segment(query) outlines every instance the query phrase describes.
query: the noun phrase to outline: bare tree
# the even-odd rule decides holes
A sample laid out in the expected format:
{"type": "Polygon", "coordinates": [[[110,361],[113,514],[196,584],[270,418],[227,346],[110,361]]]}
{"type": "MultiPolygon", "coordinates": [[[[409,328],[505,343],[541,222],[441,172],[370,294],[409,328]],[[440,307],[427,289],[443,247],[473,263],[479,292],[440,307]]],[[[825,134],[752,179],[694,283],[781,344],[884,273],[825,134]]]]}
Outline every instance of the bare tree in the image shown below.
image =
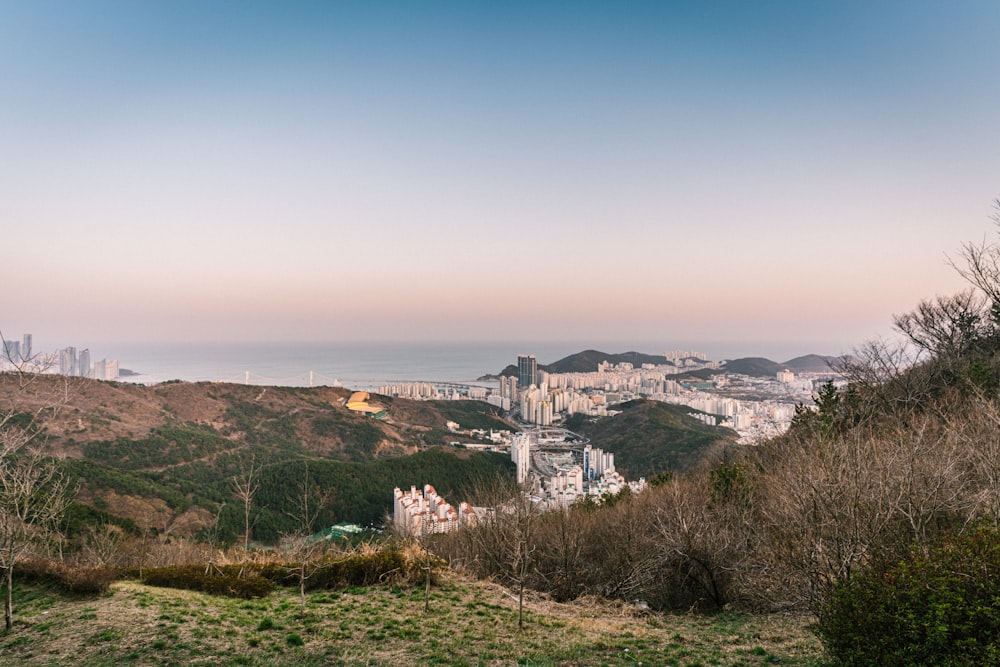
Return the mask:
{"type": "Polygon", "coordinates": [[[306,582],[318,569],[316,561],[318,557],[326,548],[326,541],[313,539],[315,525],[325,503],[326,499],[316,484],[310,481],[308,463],[306,463],[303,478],[298,492],[295,497],[289,498],[289,505],[292,509],[286,513],[296,522],[296,528],[294,532],[283,535],[280,544],[281,551],[291,560],[289,568],[295,575],[298,580],[301,606],[301,616],[305,615],[306,598],[305,593],[306,582]]]}
{"type": "Polygon", "coordinates": [[[535,571],[537,544],[536,534],[539,512],[529,495],[516,484],[512,478],[502,475],[496,475],[478,481],[475,485],[475,505],[488,509],[477,517],[477,524],[443,536],[434,546],[456,567],[460,567],[481,577],[490,577],[518,589],[518,626],[523,628],[523,607],[524,591],[535,571]]]}
{"type": "MultiPolygon", "coordinates": [[[[989,242],[985,239],[978,243],[971,242],[964,244],[959,252],[960,262],[953,259],[949,260],[952,266],[963,278],[988,299],[995,315],[1000,304],[1000,245],[996,242],[989,242]]],[[[990,217],[1000,229],[1000,197],[993,202],[994,212],[990,217]]]]}
{"type": "Polygon", "coordinates": [[[922,301],[913,311],[893,317],[894,326],[919,348],[938,358],[950,358],[961,354],[988,332],[988,305],[984,296],[971,289],[952,296],[939,296],[934,299],[922,301]]]}
{"type": "Polygon", "coordinates": [[[545,588],[551,590],[556,599],[563,601],[573,599],[582,592],[585,585],[584,577],[585,551],[588,530],[593,531],[594,526],[590,515],[582,511],[574,511],[570,508],[560,508],[542,515],[536,535],[538,536],[538,565],[536,572],[545,588]]]}
{"type": "Polygon", "coordinates": [[[52,529],[69,504],[69,481],[51,460],[33,453],[8,454],[0,460],[0,569],[4,570],[6,591],[5,604],[5,625],[8,630],[12,627],[12,583],[15,564],[40,540],[52,529]]]}
{"type": "Polygon", "coordinates": [[[235,497],[243,504],[244,520],[244,550],[248,550],[251,533],[251,514],[254,498],[260,487],[260,478],[261,466],[255,462],[255,457],[252,453],[249,462],[241,459],[237,476],[231,482],[231,488],[235,497]]]}
{"type": "Polygon", "coordinates": [[[518,628],[523,629],[523,612],[524,592],[529,575],[532,570],[534,553],[536,549],[535,531],[539,510],[527,493],[521,490],[509,499],[507,503],[499,509],[507,538],[503,552],[508,565],[511,578],[518,588],[518,628]]]}
{"type": "Polygon", "coordinates": [[[106,566],[114,562],[121,553],[125,538],[124,531],[118,526],[106,522],[99,525],[90,526],[86,532],[84,546],[82,550],[82,554],[86,563],[91,566],[100,567],[106,566]]]}
{"type": "Polygon", "coordinates": [[[11,354],[1,332],[0,340],[7,367],[12,369],[0,374],[0,390],[8,403],[0,413],[0,563],[5,591],[5,626],[9,631],[13,624],[12,586],[15,565],[54,530],[70,501],[71,491],[70,483],[54,460],[45,456],[35,447],[45,419],[55,414],[68,398],[68,385],[62,385],[50,378],[44,382],[34,359],[11,354]]]}
{"type": "MultiPolygon", "coordinates": [[[[759,467],[759,524],[768,534],[758,545],[775,571],[783,572],[785,595],[801,592],[798,602],[812,604],[823,600],[837,584],[847,581],[855,571],[876,559],[901,557],[913,543],[927,544],[943,531],[960,528],[972,521],[983,506],[996,506],[993,493],[984,494],[976,472],[978,440],[988,424],[986,418],[978,415],[975,429],[968,429],[967,404],[959,402],[951,410],[952,420],[938,416],[944,409],[932,414],[915,414],[890,426],[856,428],[849,432],[809,437],[802,441],[792,437],[777,440],[756,453],[759,467]]],[[[980,466],[985,469],[996,463],[996,445],[980,466]]],[[[989,471],[992,480],[996,480],[996,471],[989,471]]]]}
{"type": "Polygon", "coordinates": [[[430,532],[431,524],[427,516],[420,516],[420,533],[419,540],[422,552],[422,562],[421,566],[424,571],[425,584],[424,595],[424,610],[426,614],[430,611],[429,607],[431,580],[431,576],[433,561],[429,543],[431,536],[430,532]]]}
{"type": "Polygon", "coordinates": [[[856,349],[852,359],[841,366],[840,371],[860,400],[855,402],[851,407],[858,411],[856,422],[870,424],[887,418],[891,421],[908,416],[929,406],[936,390],[933,374],[927,369],[919,370],[931,357],[927,351],[911,345],[881,340],[873,340],[856,349]]]}

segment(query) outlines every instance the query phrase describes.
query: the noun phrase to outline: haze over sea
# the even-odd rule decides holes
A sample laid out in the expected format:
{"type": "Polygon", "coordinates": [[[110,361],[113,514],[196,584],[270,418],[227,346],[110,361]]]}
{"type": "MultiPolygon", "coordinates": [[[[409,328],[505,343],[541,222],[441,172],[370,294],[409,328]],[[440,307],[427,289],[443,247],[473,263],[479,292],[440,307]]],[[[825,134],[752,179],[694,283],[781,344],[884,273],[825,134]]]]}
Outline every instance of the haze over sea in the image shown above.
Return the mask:
{"type": "Polygon", "coordinates": [[[311,370],[314,385],[340,383],[349,388],[374,388],[388,380],[470,381],[487,374],[494,374],[516,361],[517,354],[535,354],[540,364],[548,364],[580,351],[594,349],[610,353],[633,351],[654,354],[676,349],[705,352],[712,359],[763,356],[779,362],[807,353],[839,354],[850,352],[819,343],[714,344],[645,342],[548,342],[488,342],[410,343],[388,342],[302,343],[103,343],[91,345],[90,349],[99,357],[118,358],[121,367],[137,373],[122,380],[151,384],[170,380],[246,382],[248,372],[250,383],[265,385],[309,386],[311,370]]]}

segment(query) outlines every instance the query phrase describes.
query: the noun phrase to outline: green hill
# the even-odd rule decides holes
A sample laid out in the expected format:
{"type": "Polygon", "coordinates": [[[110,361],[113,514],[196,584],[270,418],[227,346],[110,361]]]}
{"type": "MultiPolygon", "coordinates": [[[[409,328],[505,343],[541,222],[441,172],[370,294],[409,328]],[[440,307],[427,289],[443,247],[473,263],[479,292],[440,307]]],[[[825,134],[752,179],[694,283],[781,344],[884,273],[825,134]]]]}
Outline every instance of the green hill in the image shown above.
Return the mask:
{"type": "Polygon", "coordinates": [[[838,357],[810,354],[791,359],[780,364],[765,358],[750,357],[724,361],[723,371],[727,372],[758,377],[773,377],[782,370],[787,370],[797,373],[817,373],[830,372],[842,366],[850,358],[845,356],[838,357]]]}
{"type": "Polygon", "coordinates": [[[786,369],[798,373],[821,373],[834,371],[842,367],[844,363],[848,361],[850,357],[842,356],[839,357],[812,354],[801,356],[784,362],[781,366],[786,369]]]}
{"type": "Polygon", "coordinates": [[[172,382],[149,386],[75,379],[65,392],[62,377],[39,375],[25,392],[11,374],[0,374],[0,406],[16,405],[27,413],[58,400],[61,409],[46,418],[40,442],[80,486],[68,529],[77,530],[87,523],[112,523],[131,529],[149,528],[189,536],[215,524],[222,537],[231,539],[242,522],[230,484],[249,459],[263,466],[257,503],[260,515],[258,537],[269,540],[293,528],[286,511],[289,498],[303,477],[306,462],[325,499],[323,519],[364,524],[377,524],[391,507],[393,486],[433,484],[450,500],[459,502],[473,479],[508,473],[509,462],[505,456],[441,447],[452,441],[468,439],[448,431],[447,422],[457,422],[462,429],[511,429],[494,407],[480,401],[423,401],[371,396],[388,411],[386,420],[376,420],[345,408],[349,390],[327,387],[308,388],[260,387],[233,384],[172,382]]]}
{"type": "MultiPolygon", "coordinates": [[[[635,367],[639,367],[643,364],[663,365],[668,363],[664,355],[653,355],[632,351],[621,353],[608,353],[595,350],[586,350],[570,355],[550,364],[539,364],[538,369],[551,373],[592,372],[596,372],[600,363],[609,362],[614,364],[625,363],[631,363],[635,367]]],[[[500,376],[517,376],[517,365],[509,365],[500,372],[500,376]]]]}
{"type": "Polygon", "coordinates": [[[579,372],[596,372],[599,364],[605,362],[610,362],[614,364],[625,363],[632,363],[634,367],[639,367],[643,364],[666,364],[667,362],[663,355],[651,355],[632,351],[628,352],[611,354],[594,350],[585,350],[585,351],[571,355],[550,364],[545,368],[550,372],[558,373],[579,372]]]}
{"type": "Polygon", "coordinates": [[[691,408],[644,400],[633,400],[617,407],[623,411],[615,416],[592,420],[579,416],[568,421],[568,428],[589,437],[592,445],[614,453],[616,466],[628,479],[636,479],[640,476],[648,477],[666,471],[682,471],[695,467],[707,458],[719,453],[736,438],[735,432],[725,428],[709,426],[692,417],[691,413],[696,411],[691,408]]]}
{"type": "Polygon", "coordinates": [[[724,362],[723,370],[728,373],[739,374],[758,377],[775,377],[778,372],[784,370],[784,366],[765,358],[753,357],[728,360],[724,362]]]}

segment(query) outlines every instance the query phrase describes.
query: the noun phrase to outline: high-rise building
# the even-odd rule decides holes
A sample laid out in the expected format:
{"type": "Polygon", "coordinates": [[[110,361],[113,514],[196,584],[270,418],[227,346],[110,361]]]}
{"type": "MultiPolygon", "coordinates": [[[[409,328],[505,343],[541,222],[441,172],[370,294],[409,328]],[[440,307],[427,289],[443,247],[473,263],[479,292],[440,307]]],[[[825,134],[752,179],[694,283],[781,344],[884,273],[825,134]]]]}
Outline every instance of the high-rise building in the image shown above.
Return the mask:
{"type": "Polygon", "coordinates": [[[20,343],[19,341],[4,341],[4,347],[3,352],[4,360],[13,364],[19,364],[21,360],[20,343]]]}
{"type": "Polygon", "coordinates": [[[534,355],[519,355],[517,359],[518,363],[518,387],[526,389],[533,385],[538,387],[539,383],[538,367],[536,359],[534,355]]]}
{"type": "Polygon", "coordinates": [[[89,349],[84,349],[80,351],[78,359],[78,375],[85,377],[91,377],[91,366],[89,349]]]}
{"type": "Polygon", "coordinates": [[[513,376],[504,376],[500,378],[500,396],[507,399],[511,402],[517,401],[518,391],[517,378],[513,376]]]}
{"type": "Polygon", "coordinates": [[[529,436],[523,433],[519,433],[514,436],[511,446],[511,458],[515,465],[516,471],[516,480],[518,484],[524,484],[527,480],[530,467],[530,441],[529,436]]]}
{"type": "Polygon", "coordinates": [[[75,347],[68,347],[60,350],[59,357],[59,370],[60,374],[74,376],[78,374],[78,368],[77,353],[75,347]]]}
{"type": "Polygon", "coordinates": [[[598,448],[592,448],[589,444],[584,448],[583,457],[583,473],[586,478],[590,480],[599,479],[606,473],[615,473],[614,460],[614,454],[610,452],[606,452],[598,448]]]}
{"type": "Polygon", "coordinates": [[[20,353],[22,361],[27,361],[31,359],[32,353],[32,334],[28,333],[24,333],[21,345],[20,353]]]}
{"type": "Polygon", "coordinates": [[[118,379],[120,370],[118,360],[113,360],[103,359],[94,363],[90,377],[99,380],[113,381],[118,379]]]}

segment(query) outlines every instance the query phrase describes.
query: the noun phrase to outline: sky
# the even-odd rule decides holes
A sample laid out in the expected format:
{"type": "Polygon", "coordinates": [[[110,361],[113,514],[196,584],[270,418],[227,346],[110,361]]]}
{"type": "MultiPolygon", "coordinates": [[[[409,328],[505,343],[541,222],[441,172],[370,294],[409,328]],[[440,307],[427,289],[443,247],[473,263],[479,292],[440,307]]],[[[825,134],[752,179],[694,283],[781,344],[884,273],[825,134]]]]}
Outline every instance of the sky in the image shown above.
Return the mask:
{"type": "Polygon", "coordinates": [[[0,0],[0,332],[12,339],[27,331],[57,346],[94,341],[439,341],[568,340],[632,341],[795,342],[834,355],[890,332],[892,315],[908,311],[923,299],[964,289],[949,261],[964,243],[998,238],[991,216],[1000,188],[1000,2],[876,2],[277,2],[0,0]]]}

